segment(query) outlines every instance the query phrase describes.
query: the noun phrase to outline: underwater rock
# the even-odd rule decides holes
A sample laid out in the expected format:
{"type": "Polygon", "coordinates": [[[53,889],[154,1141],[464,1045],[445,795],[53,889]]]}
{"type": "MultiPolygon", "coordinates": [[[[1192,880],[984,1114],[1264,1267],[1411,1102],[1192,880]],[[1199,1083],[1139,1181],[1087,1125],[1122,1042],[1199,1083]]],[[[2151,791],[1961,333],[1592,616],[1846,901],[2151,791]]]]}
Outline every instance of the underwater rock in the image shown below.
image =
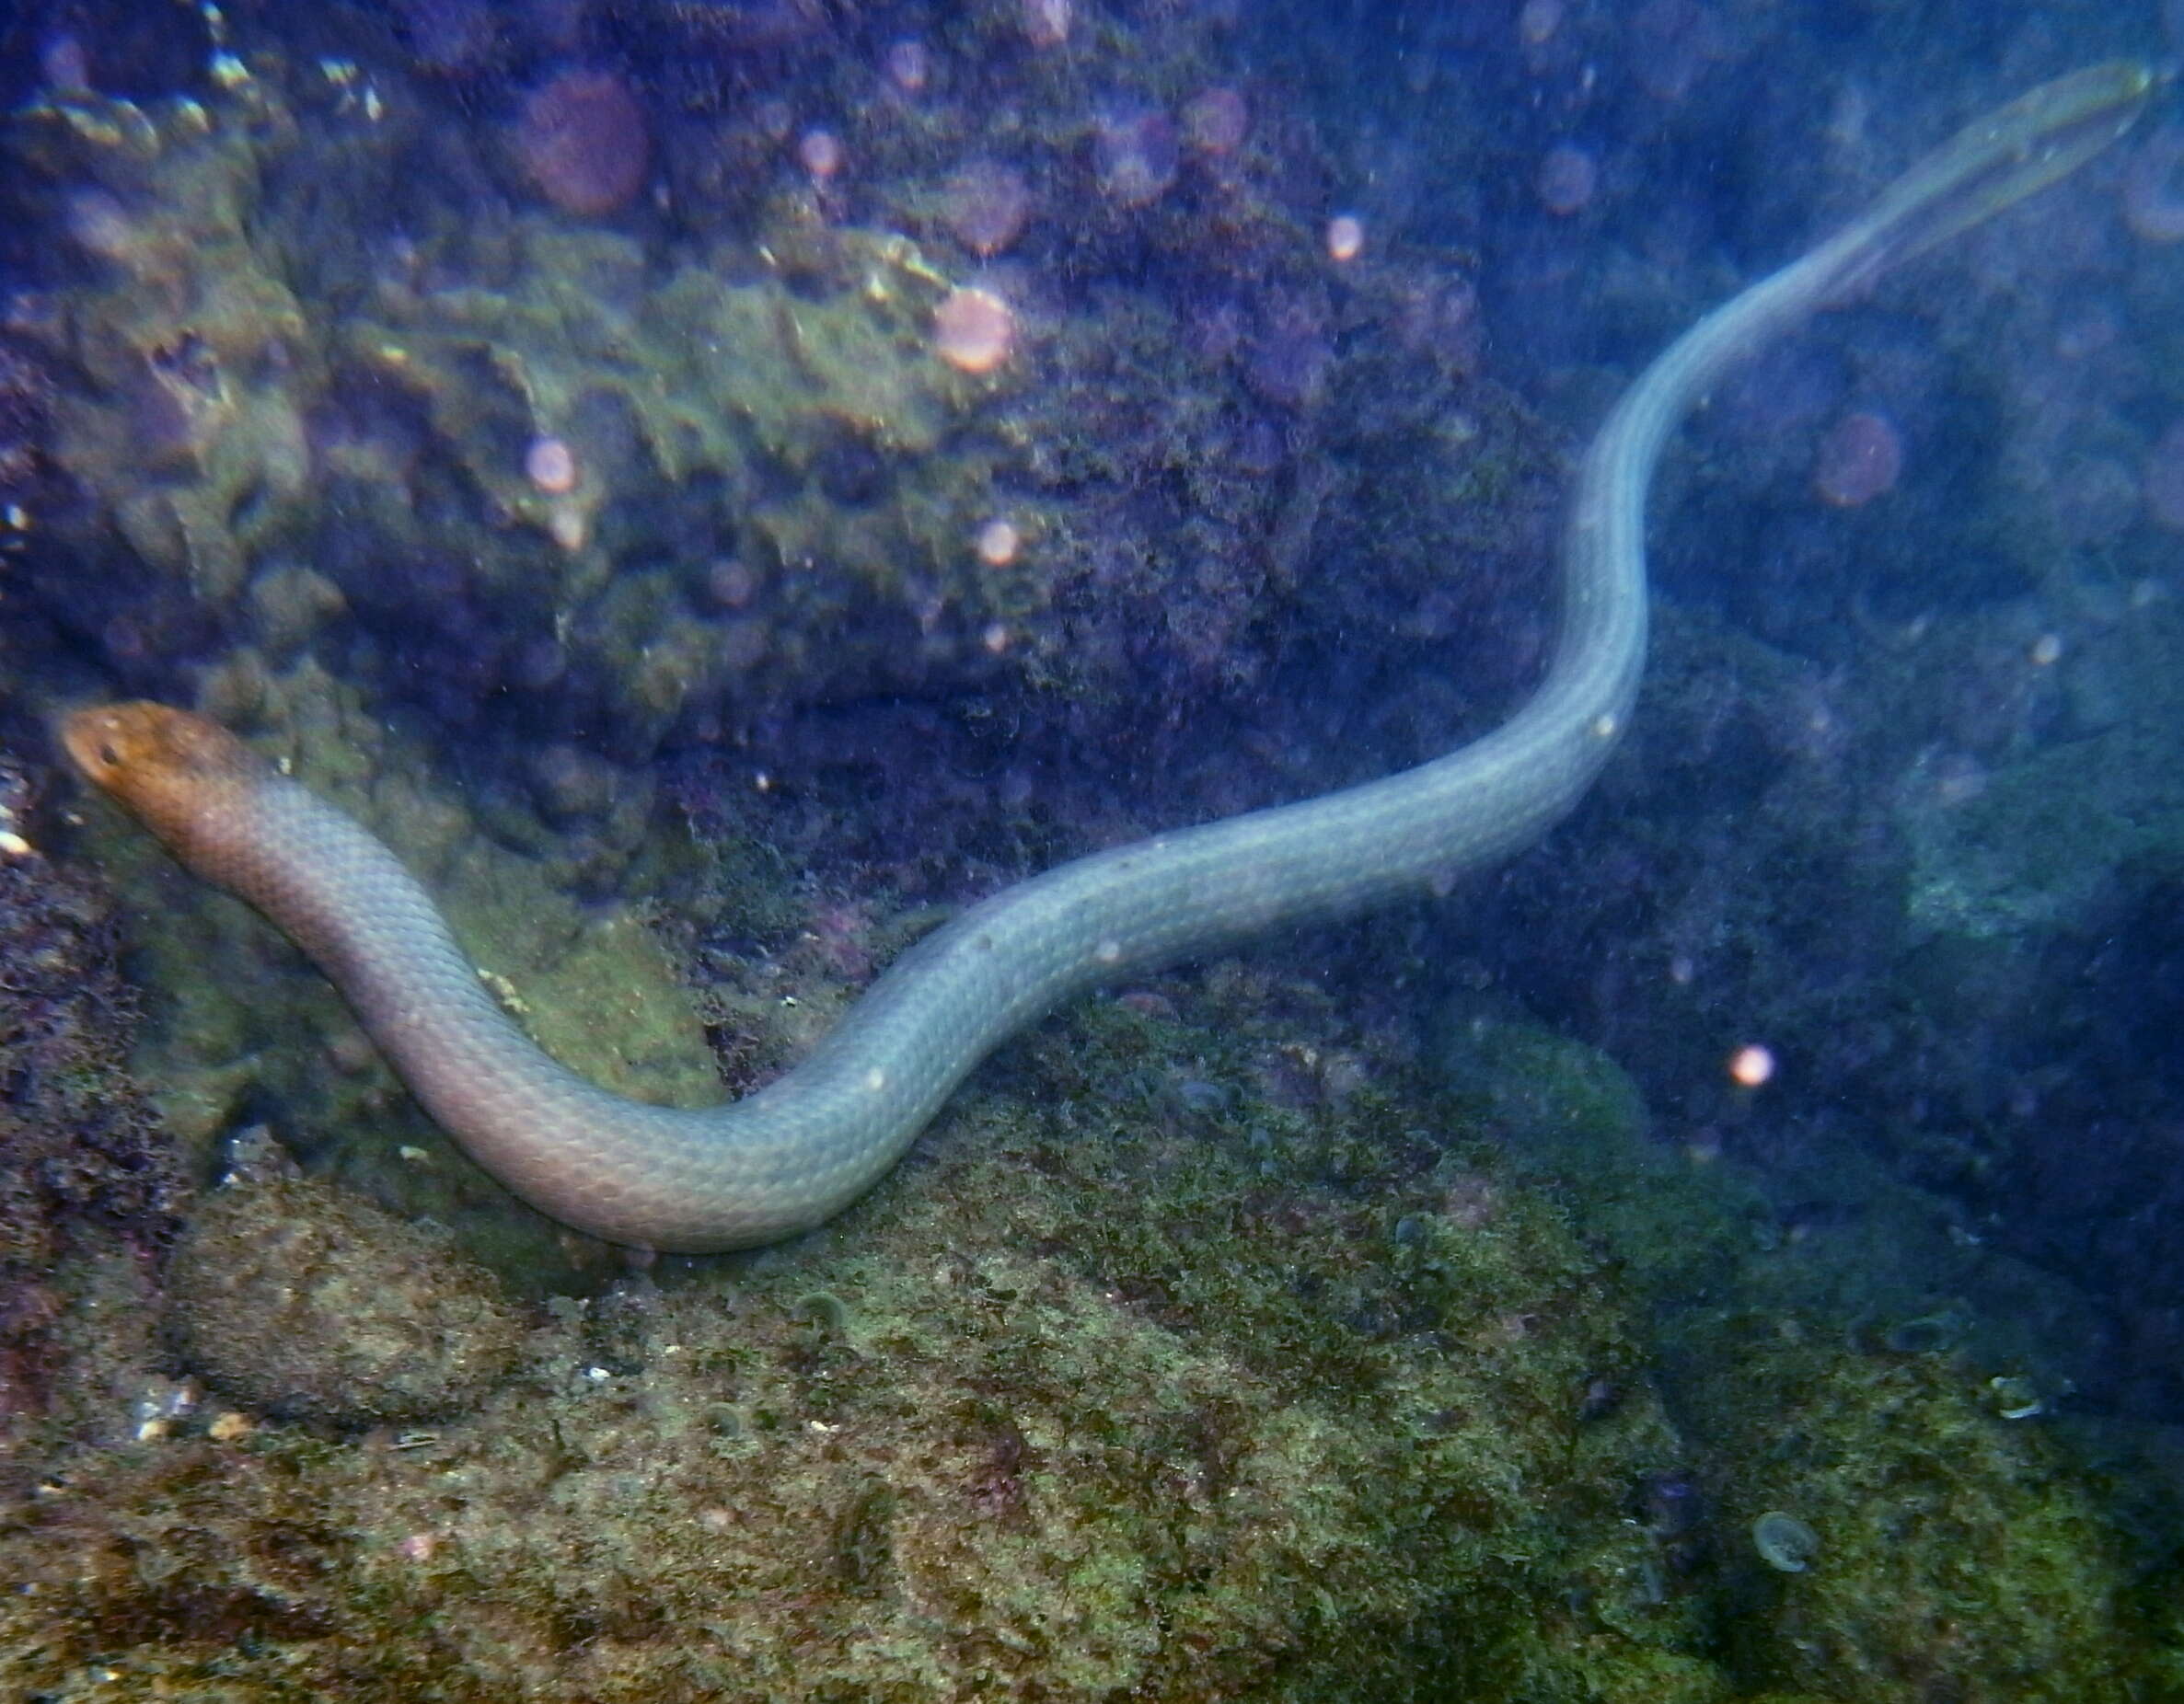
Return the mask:
{"type": "Polygon", "coordinates": [[[53,387],[50,374],[28,351],[0,342],[0,498],[12,500],[28,494],[41,478],[51,452],[49,440],[53,387]]]}
{"type": "Polygon", "coordinates": [[[53,404],[58,463],[93,499],[103,523],[140,558],[217,606],[238,593],[255,552],[301,523],[312,505],[303,420],[323,380],[304,312],[260,225],[264,174],[294,144],[293,120],[268,90],[253,82],[216,109],[181,97],[142,106],[87,94],[52,98],[23,117],[20,150],[76,248],[99,265],[89,282],[60,293],[49,338],[82,374],[53,404]]]}
{"type": "Polygon", "coordinates": [[[643,187],[650,161],[650,136],[643,111],[630,86],[615,72],[572,68],[557,74],[526,98],[514,137],[514,150],[524,171],[545,197],[563,212],[582,216],[602,216],[624,209],[643,187]]]}
{"type": "MultiPolygon", "coordinates": [[[[744,72],[679,63],[650,77],[640,29],[585,40],[596,63],[529,56],[551,31],[453,0],[404,0],[376,53],[234,56],[202,95],[126,101],[78,88],[32,102],[6,133],[26,215],[56,236],[39,267],[36,325],[9,332],[53,373],[46,458],[81,501],[42,524],[98,572],[45,575],[36,590],[140,687],[239,641],[287,659],[324,640],[346,674],[450,726],[539,720],[551,741],[589,730],[627,760],[688,735],[706,743],[797,704],[1025,684],[1089,721],[1138,714],[1153,727],[1196,691],[1243,692],[1268,669],[1281,613],[1336,633],[1435,599],[1434,625],[1509,591],[1502,565],[1531,562],[1532,480],[1554,457],[1520,412],[1482,394],[1442,345],[1476,346],[1475,294],[1452,310],[1446,279],[1375,254],[1331,294],[1298,222],[1317,162],[1308,136],[1207,76],[1219,26],[1175,18],[1132,45],[1147,74],[1097,88],[1067,54],[1027,56],[1012,12],[885,73],[899,94],[828,131],[803,121],[855,102],[749,101],[744,72]],[[1338,573],[1300,574],[1313,535],[1382,487],[1447,492],[1404,517],[1338,573]],[[1289,490],[1288,421],[1243,406],[1253,392],[1323,409],[1330,441],[1370,441],[1372,480],[1346,478],[1349,456],[1301,456],[1289,490]],[[711,606],[706,564],[733,558],[754,576],[734,620],[711,606]],[[1252,365],[1196,350],[1230,320],[1264,328],[1252,365]],[[1086,293],[1069,280],[1173,275],[1185,290],[1086,293]],[[981,528],[1000,513],[1031,548],[980,550],[981,528]],[[910,100],[928,76],[950,86],[946,105],[910,100]],[[472,101],[497,114],[483,131],[456,121],[472,101]],[[964,276],[953,263],[1002,258],[1007,267],[964,276]]],[[[713,52],[746,51],[758,11],[791,18],[799,50],[830,44],[829,8],[637,8],[713,52]]],[[[13,430],[0,371],[0,492],[13,430]]]]}
{"type": "MultiPolygon", "coordinates": [[[[1101,1704],[1112,1699],[1593,1698],[1707,1704],[1762,1695],[1893,1704],[1940,1626],[1965,1698],[2097,1699],[2133,1640],[2107,1537],[2044,1428],[2000,1424],[1981,1390],[1933,1356],[1879,1368],[1839,1340],[1739,1309],[1684,1307],[1685,1338],[1718,1320],[1679,1387],[1700,1387],[1714,1425],[1680,1433],[1655,1389],[1661,1365],[1635,1330],[1625,1249],[1574,1235],[1566,1204],[1521,1182],[1448,1106],[1367,1081],[1338,1100],[1269,1099],[1266,1054],[1306,1025],[1323,1049],[1356,1046],[1357,1033],[1241,978],[1227,993],[1171,990],[1193,1020],[1117,1000],[1086,1006],[1026,1038],[1011,1077],[965,1102],[899,1177],[794,1247],[736,1261],[682,1266],[548,1305],[528,1375],[405,1445],[279,1426],[107,1454],[60,1517],[0,1526],[0,1574],[60,1583],[37,1594],[0,1594],[0,1695],[56,1693],[87,1643],[139,1687],[188,1695],[501,1698],[550,1675],[549,1695],[629,1704],[710,1697],[836,1704],[845,1698],[1101,1704]],[[1779,1575],[1728,1541],[1768,1507],[1799,1508],[1829,1535],[1822,1565],[1779,1575]]],[[[355,1284],[406,1286],[382,1243],[352,1250],[355,1284]]],[[[289,1229],[276,1210],[236,1239],[250,1260],[289,1229]]]]}
{"type": "MultiPolygon", "coordinates": [[[[108,1638],[109,1661],[184,1695],[218,1676],[239,1702],[285,1684],[315,1697],[501,1698],[547,1675],[546,1696],[618,1704],[711,1698],[834,1704],[847,1698],[1092,1704],[1116,1699],[1427,1698],[1429,1680],[1514,1675],[1577,1650],[1600,1697],[1719,1704],[1692,1595],[1645,1583],[1660,1542],[1625,1517],[1642,1473],[1685,1453],[1638,1372],[1611,1272],[1576,1242],[1544,1198],[1510,1191],[1483,1229],[1443,1210],[1453,1174],[1401,1111],[1362,1090],[1322,1117],[1270,1105],[1251,1088],[1255,1042],[1106,1005],[1032,1042],[1022,1089],[976,1100],[910,1176],[785,1252],[659,1272],[547,1306],[530,1375],[406,1445],[279,1427],[138,1455],[105,1475],[64,1531],[0,1530],[0,1572],[15,1576],[41,1550],[53,1593],[0,1595],[0,1695],[46,1688],[93,1626],[185,1630],[108,1638]],[[1184,1122],[1125,1086],[1187,1076],[1226,1089],[1229,1104],[1184,1122]],[[259,1633],[241,1662],[175,1604],[174,1580],[259,1633]],[[103,1566],[105,1532],[188,1501],[122,1567],[103,1566]],[[1614,1413],[1581,1418],[1576,1397],[1594,1374],[1627,1390],[1614,1413]]],[[[277,1180],[217,1199],[234,1231],[190,1252],[194,1307],[223,1307],[262,1339],[301,1267],[330,1269],[325,1293],[350,1336],[413,1334],[371,1290],[419,1291],[412,1257],[372,1230],[351,1248],[298,1248],[380,1217],[317,1185],[277,1180]],[[337,1213],[330,1233],[295,1215],[337,1213]]]]}
{"type": "Polygon", "coordinates": [[[36,1422],[69,1409],[71,1392],[100,1404],[102,1370],[127,1354],[110,1312],[98,1318],[97,1341],[86,1342],[85,1268],[100,1266],[119,1292],[150,1268],[134,1261],[165,1244],[186,1191],[178,1150],[124,1063],[133,1036],[134,1002],[113,969],[110,903],[103,889],[81,867],[54,865],[37,850],[45,835],[34,771],[0,751],[0,1453],[17,1446],[36,1422]]]}
{"type": "Polygon", "coordinates": [[[243,1178],[207,1196],[178,1246],[169,1272],[169,1327],[188,1365],[245,1405],[280,1417],[341,1424],[418,1419],[464,1409],[513,1368],[522,1340],[520,1323],[488,1273],[457,1253],[449,1240],[315,1179],[243,1178]]]}
{"type": "Polygon", "coordinates": [[[88,1216],[151,1244],[163,1238],[184,1191],[177,1160],[124,1063],[133,1039],[134,1001],[113,970],[110,904],[80,867],[56,868],[35,849],[37,795],[30,771],[0,751],[0,1272],[1,1281],[14,1269],[43,1268],[54,1259],[71,1220],[88,1216]]]}

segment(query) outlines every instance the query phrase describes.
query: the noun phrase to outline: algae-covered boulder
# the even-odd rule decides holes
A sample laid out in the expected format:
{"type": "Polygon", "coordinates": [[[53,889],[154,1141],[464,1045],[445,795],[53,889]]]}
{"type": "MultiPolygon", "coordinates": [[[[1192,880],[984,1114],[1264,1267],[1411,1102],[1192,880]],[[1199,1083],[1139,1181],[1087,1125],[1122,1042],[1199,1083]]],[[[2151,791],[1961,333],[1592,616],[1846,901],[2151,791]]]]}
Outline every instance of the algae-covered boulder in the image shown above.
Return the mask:
{"type": "MultiPolygon", "coordinates": [[[[0,1569],[35,1564],[52,1590],[0,1606],[0,1689],[50,1686],[91,1629],[164,1629],[101,1641],[109,1668],[186,1694],[214,1674],[238,1701],[303,1687],[318,1696],[627,1700],[1399,1698],[1468,1685],[1481,1697],[1554,1696],[1581,1673],[1606,1696],[1710,1704],[1725,1696],[1655,1533],[1635,1516],[1647,1474],[1674,1466],[1681,1445],[1648,1387],[1608,1272],[1543,1199],[1495,1179],[1418,1108],[1369,1090],[1335,1105],[1281,1105],[1265,1090],[1287,1070],[1274,1051],[1107,1005],[1034,1042],[1001,1084],[949,1116],[912,1166],[833,1226],[787,1249],[556,1303],[532,1369],[406,1449],[275,1425],[86,1462],[76,1496],[145,1537],[136,1565],[116,1566],[87,1525],[0,1534],[0,1569]],[[224,1605],[216,1641],[179,1604],[181,1579],[194,1600],[224,1605]]],[[[423,1253],[292,1229],[299,1184],[270,1211],[185,1256],[195,1289],[248,1280],[278,1301],[291,1272],[319,1272],[339,1310],[365,1314],[376,1291],[419,1284],[423,1253]]]]}
{"type": "Polygon", "coordinates": [[[243,585],[253,554],[297,533],[313,507],[306,418],[322,388],[325,369],[277,252],[260,239],[262,178],[295,142],[288,113],[260,86],[246,84],[218,113],[190,98],[139,104],[83,92],[52,94],[25,111],[14,134],[24,173],[43,186],[44,211],[86,260],[90,280],[39,331],[81,376],[57,406],[58,458],[104,520],[144,563],[213,605],[226,604],[243,585]]]}
{"type": "MultiPolygon", "coordinates": [[[[527,1368],[423,1432],[206,1427],[71,1459],[65,1486],[0,1528],[0,1570],[40,1589],[0,1596],[0,1694],[361,1698],[809,1701],[1480,1699],[1514,1704],[1717,1704],[1746,1696],[1881,1704],[2117,1698],[2144,1650],[2125,1562],[2085,1479],[2037,1426],[2007,1418],[1946,1353],[1878,1354],[1718,1292],[1691,1292],[1649,1344],[1634,1271],[1437,1102],[1297,1047],[1298,1009],[1269,1016],[1231,986],[1185,1023],[1156,995],[1085,1007],[999,1059],[891,1180],[821,1232],[755,1257],[688,1263],[549,1307],[527,1368]],[[1810,1527],[1800,1573],[1768,1563],[1751,1537],[1770,1511],[1810,1527]]],[[[253,1261],[265,1295],[307,1272],[366,1340],[408,1327],[371,1314],[377,1290],[421,1292],[422,1258],[380,1233],[279,1246],[300,1204],[288,1183],[271,1212],[194,1261],[214,1288],[253,1261]]],[[[1595,1071],[1539,1101],[1575,1105],[1595,1071]]]]}
{"type": "Polygon", "coordinates": [[[521,1343],[521,1325],[489,1274],[461,1256],[445,1236],[394,1217],[353,1194],[300,1177],[244,1177],[203,1197],[170,1262],[168,1319],[182,1363],[244,1406],[283,1417],[341,1423],[412,1420],[465,1408],[511,1369],[521,1343]]]}
{"type": "Polygon", "coordinates": [[[1989,1375],[1954,1353],[1862,1352],[1785,1316],[1729,1316],[1704,1335],[1704,1376],[1692,1384],[1693,1424],[1705,1430],[1725,1462],[1723,1594],[1736,1666],[1773,1685],[1832,1698],[1875,1701],[1947,1697],[1971,1704],[2041,1704],[2131,1697],[2137,1655],[2126,1548],[2096,1479],[2073,1468],[2070,1450],[2018,1380],[1989,1375]],[[1777,1541],[1785,1520],[1800,1534],[1785,1552],[1777,1541]]]}
{"type": "Polygon", "coordinates": [[[113,1277],[104,1295],[135,1295],[148,1285],[153,1257],[170,1235],[188,1192],[182,1158],[126,1064],[137,1007],[114,964],[113,902],[96,874],[51,861],[41,850],[53,822],[40,805],[43,774],[0,743],[0,1456],[12,1455],[48,1421],[86,1422],[93,1432],[118,1429],[103,1375],[133,1341],[128,1320],[102,1314],[99,1341],[82,1341],[80,1292],[93,1286],[61,1269],[74,1256],[113,1277]]]}

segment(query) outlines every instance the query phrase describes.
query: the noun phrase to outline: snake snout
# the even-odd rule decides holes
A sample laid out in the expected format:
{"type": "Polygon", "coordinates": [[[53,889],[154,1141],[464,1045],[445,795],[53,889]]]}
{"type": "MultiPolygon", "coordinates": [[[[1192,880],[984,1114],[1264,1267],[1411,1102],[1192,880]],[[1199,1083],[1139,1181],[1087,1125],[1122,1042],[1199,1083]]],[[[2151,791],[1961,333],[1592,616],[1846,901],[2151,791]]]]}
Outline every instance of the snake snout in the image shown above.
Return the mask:
{"type": "Polygon", "coordinates": [[[58,729],[62,746],[80,773],[152,830],[184,863],[192,863],[209,832],[215,827],[222,803],[262,769],[262,763],[228,731],[205,717],[155,702],[139,701],[87,707],[66,715],[58,729]]]}

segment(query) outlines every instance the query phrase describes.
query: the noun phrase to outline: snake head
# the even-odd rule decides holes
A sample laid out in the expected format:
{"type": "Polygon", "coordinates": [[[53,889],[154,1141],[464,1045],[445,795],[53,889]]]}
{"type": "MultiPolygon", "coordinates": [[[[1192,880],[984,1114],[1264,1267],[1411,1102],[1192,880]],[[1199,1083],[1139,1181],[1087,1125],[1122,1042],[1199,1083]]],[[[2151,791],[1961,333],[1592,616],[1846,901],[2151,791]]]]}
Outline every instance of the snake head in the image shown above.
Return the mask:
{"type": "Polygon", "coordinates": [[[86,708],[67,714],[59,730],[64,749],[83,776],[137,818],[185,864],[200,869],[218,857],[221,824],[236,813],[225,808],[264,777],[268,766],[228,731],[203,716],[153,702],[138,701],[86,708]]]}

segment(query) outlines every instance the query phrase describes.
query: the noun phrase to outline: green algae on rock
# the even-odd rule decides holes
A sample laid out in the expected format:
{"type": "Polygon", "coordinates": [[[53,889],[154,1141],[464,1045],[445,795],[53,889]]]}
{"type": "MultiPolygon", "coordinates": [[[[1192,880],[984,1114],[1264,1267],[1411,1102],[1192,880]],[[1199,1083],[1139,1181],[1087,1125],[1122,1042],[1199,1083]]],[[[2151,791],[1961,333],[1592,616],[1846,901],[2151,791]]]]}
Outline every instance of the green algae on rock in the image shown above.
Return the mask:
{"type": "MultiPolygon", "coordinates": [[[[504,540],[478,558],[477,590],[512,632],[558,614],[565,645],[607,665],[626,723],[653,739],[695,698],[716,695],[731,681],[748,698],[827,676],[835,686],[895,678],[909,659],[952,642],[974,651],[985,627],[1043,607],[1051,593],[1035,557],[988,563],[970,548],[977,525],[1000,511],[1028,520],[1030,504],[996,489],[1011,452],[973,425],[977,405],[1007,381],[953,375],[930,351],[926,320],[946,281],[900,236],[852,229],[815,234],[775,249],[757,275],[731,275],[722,263],[688,262],[656,277],[632,239],[536,217],[514,221],[493,254],[468,258],[492,280],[424,294],[387,290],[341,334],[343,369],[414,401],[431,421],[439,448],[497,514],[534,529],[534,549],[504,540]],[[697,528],[733,539],[739,584],[732,643],[703,614],[718,605],[685,539],[697,528]],[[571,446],[576,476],[569,491],[538,489],[512,448],[544,434],[571,446]],[[817,631],[831,637],[823,655],[808,647],[817,631]]],[[[382,519],[422,549],[435,547],[419,515],[388,510],[382,519]]]]}
{"type": "Polygon", "coordinates": [[[98,1641],[100,1663],[136,1687],[225,1686],[243,1704],[295,1688],[483,1704],[538,1682],[605,1704],[698,1697],[802,1704],[850,1697],[1046,1700],[1415,1698],[1465,1684],[1490,1697],[1573,1696],[1580,1673],[1612,1696],[1721,1704],[1693,1601],[1648,1583],[1654,1539],[1624,1516],[1635,1477],[1681,1448],[1634,1365],[1611,1274],[1538,1196],[1482,1188],[1470,1156],[1439,1157],[1426,1111],[1364,1090],[1337,1110],[1272,1105],[1251,1089],[1254,1045],[1109,1005],[1030,1049],[1018,1092],[974,1095],[918,1161],[917,1188],[883,1190],[799,1247],[549,1309],[529,1372],[405,1449],[277,1425],[80,1463],[69,1517],[0,1532],[0,1568],[37,1565],[47,1590],[0,1602],[0,1689],[57,1685],[94,1628],[171,1630],[98,1641]],[[1115,1081],[1185,1075],[1231,1091],[1210,1112],[1115,1094],[1115,1081]],[[1578,1396],[1603,1368],[1630,1387],[1615,1412],[1587,1418],[1578,1396]],[[139,1533],[136,1565],[115,1566],[95,1534],[110,1521],[139,1533]],[[178,1616],[177,1580],[218,1614],[178,1616]],[[847,1330],[814,1318],[818,1295],[839,1303],[847,1330]]]}
{"type": "Polygon", "coordinates": [[[185,1165],[126,1063],[136,1029],[136,999],[115,968],[111,899],[93,871],[50,861],[39,848],[51,823],[39,803],[43,777],[0,745],[0,1457],[18,1449],[50,1418],[111,1422],[100,1384],[107,1341],[128,1338],[130,1312],[151,1284],[150,1255],[166,1246],[188,1194],[185,1165]],[[96,1287],[109,1305],[102,1341],[86,1342],[73,1327],[84,1290],[96,1287]],[[96,1281],[75,1269],[108,1263],[96,1281]],[[120,1309],[110,1306],[117,1291],[129,1298],[120,1309]]]}
{"type": "Polygon", "coordinates": [[[1732,1665],[1751,1680],[1859,1702],[1916,1698],[1937,1688],[1981,1704],[2058,1704],[2132,1697],[2128,1678],[2146,1658],[2124,1531],[2106,1514],[2100,1480],[2073,1465],[2064,1440],[2040,1425],[2011,1424],[1993,1413],[1984,1382],[1961,1357],[1860,1353],[1820,1322],[1727,1307],[1699,1311],[1681,1328],[1688,1374],[1681,1407],[1724,1468],[1723,1512],[1755,1536],[1790,1508],[1825,1537],[1805,1572],[1790,1572],[1752,1546],[1722,1582],[1732,1665]]]}
{"type": "Polygon", "coordinates": [[[180,98],[143,106],[88,94],[52,95],[24,114],[21,153],[47,177],[75,243],[103,267],[98,280],[74,294],[50,331],[86,382],[64,392],[58,409],[59,456],[144,562],[184,578],[201,599],[222,605],[239,593],[255,553],[296,535],[315,510],[304,417],[324,380],[324,364],[279,257],[257,240],[263,171],[295,141],[289,114],[253,86],[215,109],[180,98]]]}
{"type": "Polygon", "coordinates": [[[2000,1423],[1942,1356],[1884,1361],[1824,1334],[1694,1305],[1676,1334],[1676,1418],[1654,1391],[1662,1361],[1632,1323],[1652,1305],[1617,1247],[1589,1245],[1446,1103],[1361,1069],[1335,1094],[1299,1093],[1290,1058],[1300,1025],[1332,1053],[1359,1042],[1312,995],[1232,972],[1164,1018],[1152,1001],[1093,1004],[1034,1034],[938,1125],[902,1187],[885,1186],[794,1248],[684,1268],[553,1306],[529,1340],[527,1369],[404,1445],[278,1424],[71,1456],[65,1492],[0,1526],[0,1567],[41,1587],[0,1598],[0,1687],[120,1700],[163,1687],[256,1704],[307,1694],[495,1704],[527,1685],[607,1704],[691,1698],[819,1704],[840,1699],[1305,1700],[1496,1698],[1535,1704],[1722,1704],[1738,1696],[1906,1704],[1901,1673],[1946,1673],[1978,1704],[2097,1699],[2139,1648],[2118,1555],[2085,1487],[2040,1428],[2000,1423]],[[1830,1533],[1825,1568],[1774,1575],[1729,1537],[1771,1506],[1805,1509],[1830,1533]],[[1645,1517],[1645,1487],[1664,1474],[1704,1486],[1716,1542],[1680,1556],[1645,1517]]]}
{"type": "Polygon", "coordinates": [[[433,1418],[467,1408],[514,1366],[522,1341],[521,1325],[491,1276],[458,1252],[448,1234],[397,1218],[357,1196],[318,1180],[270,1175],[262,1163],[246,1168],[201,1200],[168,1266],[168,1324],[182,1363],[236,1402],[262,1414],[334,1424],[361,1424],[433,1418]]]}
{"type": "MultiPolygon", "coordinates": [[[[1058,192],[1092,191],[1085,221],[1052,221],[1050,262],[982,283],[1011,299],[1014,354],[992,373],[956,372],[933,349],[932,309],[976,263],[921,216],[908,186],[955,162],[976,108],[874,109],[853,144],[860,166],[888,161],[849,221],[765,186],[779,156],[744,114],[661,127],[674,211],[606,230],[478,193],[492,152],[433,88],[375,61],[256,55],[202,99],[54,95],[12,128],[29,212],[78,236],[50,259],[29,327],[64,370],[54,461],[89,501],[56,509],[52,524],[94,574],[42,577],[121,662],[196,658],[239,639],[286,657],[317,641],[330,665],[387,700],[476,712],[505,741],[527,713],[637,757],[679,731],[708,741],[777,708],[872,692],[1023,688],[1034,702],[1128,708],[1246,689],[1273,669],[1277,613],[1330,635],[1427,598],[1440,624],[1534,580],[1530,535],[1555,467],[1553,437],[1474,371],[1473,313],[1471,285],[1389,256],[1332,288],[1312,231],[1320,157],[1302,131],[1276,132],[1154,208],[1106,210],[1076,168],[1104,79],[1128,62],[1183,97],[1226,34],[1205,18],[1165,14],[1111,32],[1101,70],[1005,52],[977,80],[1043,86],[1046,104],[993,113],[995,138],[1051,156],[1058,192]],[[1333,363],[1302,394],[1257,395],[1245,370],[1254,339],[1294,337],[1333,363]],[[1267,292],[1283,305],[1266,326],[1215,335],[1190,304],[1267,292]],[[568,458],[565,474],[533,479],[527,450],[545,443],[568,458]],[[1081,297],[1060,279],[1137,276],[1140,282],[1081,297]],[[975,541],[997,521],[1024,547],[982,553],[975,541]],[[1171,300],[1147,283],[1170,271],[1191,286],[1171,300]],[[1477,565],[1452,585],[1445,565],[1460,552],[1477,565]]],[[[979,18],[962,38],[1014,38],[1006,19],[979,18]]]]}

